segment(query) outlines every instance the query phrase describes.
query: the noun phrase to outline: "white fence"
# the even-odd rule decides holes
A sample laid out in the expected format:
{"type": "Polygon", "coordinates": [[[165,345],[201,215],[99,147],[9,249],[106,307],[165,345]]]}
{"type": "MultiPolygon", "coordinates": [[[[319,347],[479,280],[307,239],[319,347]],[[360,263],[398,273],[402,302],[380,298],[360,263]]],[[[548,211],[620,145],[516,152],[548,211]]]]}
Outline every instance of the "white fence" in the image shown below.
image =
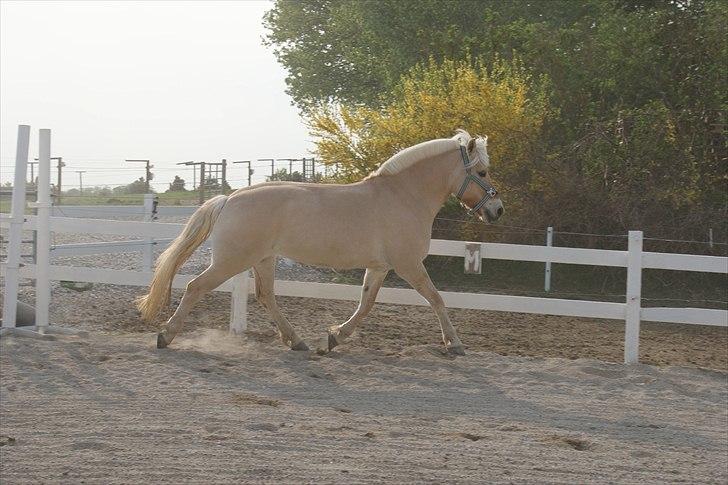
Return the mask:
{"type": "MultiPolygon", "coordinates": [[[[178,216],[186,217],[191,216],[200,206],[158,206],[157,199],[154,194],[144,194],[144,200],[143,205],[100,205],[80,206],[68,205],[64,206],[52,205],[51,210],[51,216],[102,219],[109,217],[120,217],[137,216],[148,222],[156,220],[158,216],[178,216]]],[[[50,245],[51,256],[79,256],[95,254],[101,254],[139,252],[143,253],[143,265],[145,269],[151,270],[153,266],[153,255],[155,248],[162,250],[171,242],[172,238],[155,239],[150,237],[140,240],[134,240],[50,245]]],[[[209,247],[207,240],[202,247],[209,247]]]]}
{"type": "MultiPolygon", "coordinates": [[[[626,267],[628,284],[627,303],[618,303],[455,292],[441,292],[448,307],[487,310],[626,320],[625,356],[628,361],[636,361],[640,321],[652,321],[707,325],[728,326],[728,312],[721,310],[694,308],[641,308],[639,283],[642,269],[663,269],[720,273],[728,273],[728,258],[710,256],[641,252],[642,232],[632,231],[629,235],[629,251],[585,249],[489,243],[482,243],[481,255],[485,259],[495,259],[620,267],[626,267]]],[[[184,225],[178,224],[51,217],[46,231],[93,234],[108,234],[158,239],[177,237],[184,225]]],[[[67,280],[121,285],[146,286],[152,280],[150,272],[49,265],[48,272],[50,280],[67,280]]],[[[276,280],[276,295],[342,300],[358,300],[361,292],[359,286],[276,280]]],[[[379,302],[396,304],[427,305],[426,301],[412,289],[383,288],[377,298],[379,302]]],[[[433,239],[429,255],[464,257],[466,242],[433,239]]],[[[37,269],[36,265],[27,264],[20,269],[20,277],[35,278],[37,269]]],[[[194,275],[177,275],[172,287],[183,288],[194,275]]],[[[37,230],[37,216],[26,216],[23,229],[37,230]]],[[[232,328],[244,328],[244,315],[233,315],[232,328]]],[[[220,287],[217,291],[232,291],[236,282],[231,280],[220,287]]],[[[237,279],[237,286],[245,292],[246,284],[237,279]]],[[[0,220],[3,227],[9,226],[5,216],[0,220]]],[[[234,299],[246,297],[235,292],[234,299]]]]}
{"type": "MultiPolygon", "coordinates": [[[[705,325],[728,326],[728,311],[702,308],[641,308],[641,278],[643,269],[660,269],[728,274],[728,258],[711,256],[648,252],[642,250],[642,231],[629,231],[627,251],[490,243],[481,243],[481,258],[492,259],[618,267],[627,267],[627,286],[626,303],[605,302],[454,292],[441,292],[447,307],[458,308],[625,320],[625,363],[638,362],[640,321],[648,321],[705,325]]],[[[38,216],[25,216],[13,206],[13,217],[1,216],[0,225],[14,228],[19,239],[21,229],[38,231],[38,264],[14,265],[9,251],[8,263],[1,268],[4,275],[9,270],[21,277],[36,279],[36,285],[47,286],[50,280],[65,280],[122,285],[147,286],[153,274],[149,271],[134,271],[50,265],[50,232],[117,235],[144,238],[140,243],[149,246],[149,240],[173,239],[182,231],[183,224],[52,217],[40,211],[43,207],[50,208],[49,204],[40,203],[38,216]],[[44,240],[45,250],[39,242],[44,240]]],[[[359,300],[359,286],[276,280],[275,288],[276,295],[341,300],[359,300]]],[[[231,279],[216,290],[232,292],[231,331],[238,332],[245,330],[247,297],[253,289],[246,272],[231,279]]],[[[412,289],[382,288],[377,298],[377,302],[410,305],[427,305],[426,301],[412,289]]],[[[468,242],[432,239],[429,255],[464,257],[468,242]]],[[[194,275],[177,275],[173,282],[173,288],[183,288],[194,275]]],[[[14,321],[3,320],[3,326],[14,326],[14,321]]],[[[6,293],[6,309],[11,302],[7,299],[13,293],[6,293]]],[[[46,308],[35,310],[47,313],[47,304],[43,299],[46,308]]],[[[23,204],[22,195],[13,198],[23,204]]],[[[14,236],[11,230],[11,244],[14,236]]]]}

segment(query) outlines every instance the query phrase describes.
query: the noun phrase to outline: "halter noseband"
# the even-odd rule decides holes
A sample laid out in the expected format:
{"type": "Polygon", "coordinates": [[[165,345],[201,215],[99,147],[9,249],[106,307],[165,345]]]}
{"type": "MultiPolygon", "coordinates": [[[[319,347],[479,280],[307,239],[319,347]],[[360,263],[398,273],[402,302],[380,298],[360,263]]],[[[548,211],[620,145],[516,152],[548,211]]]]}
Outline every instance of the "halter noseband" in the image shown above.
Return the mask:
{"type": "Polygon", "coordinates": [[[491,184],[472,174],[472,169],[475,164],[471,162],[468,156],[466,147],[464,145],[460,145],[460,150],[466,173],[466,176],[456,196],[460,200],[464,202],[462,198],[470,182],[474,182],[484,190],[485,192],[480,201],[468,211],[468,215],[473,215],[484,206],[486,202],[497,195],[497,191],[491,184]]]}

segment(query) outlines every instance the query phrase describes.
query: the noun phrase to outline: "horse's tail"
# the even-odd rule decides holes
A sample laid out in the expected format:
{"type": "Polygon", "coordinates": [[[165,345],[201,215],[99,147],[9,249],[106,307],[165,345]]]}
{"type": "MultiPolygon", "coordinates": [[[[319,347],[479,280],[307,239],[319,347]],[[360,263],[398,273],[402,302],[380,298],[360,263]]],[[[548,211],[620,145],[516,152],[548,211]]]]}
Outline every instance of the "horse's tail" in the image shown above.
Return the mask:
{"type": "Polygon", "coordinates": [[[209,237],[214,224],[226,202],[228,197],[224,195],[219,195],[207,201],[194,213],[181,233],[159,257],[156,262],[154,274],[148,294],[137,299],[136,304],[141,313],[142,319],[146,321],[153,321],[163,306],[169,305],[173,277],[184,263],[199,246],[209,237]]]}

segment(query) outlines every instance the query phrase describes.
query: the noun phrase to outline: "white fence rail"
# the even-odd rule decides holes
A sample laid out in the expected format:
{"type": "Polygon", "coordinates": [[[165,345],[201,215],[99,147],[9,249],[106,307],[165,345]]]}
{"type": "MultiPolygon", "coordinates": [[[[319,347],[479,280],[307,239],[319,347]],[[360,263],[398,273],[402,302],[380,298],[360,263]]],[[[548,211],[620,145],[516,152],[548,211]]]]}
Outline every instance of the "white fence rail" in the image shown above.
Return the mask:
{"type": "MultiPolygon", "coordinates": [[[[161,216],[190,217],[200,206],[158,206],[156,196],[152,194],[144,194],[143,205],[100,205],[78,206],[73,205],[53,206],[51,210],[51,215],[58,217],[104,219],[108,217],[142,217],[144,221],[150,222],[161,216]]],[[[83,243],[52,245],[50,249],[52,256],[80,256],[96,254],[108,254],[141,252],[143,256],[143,265],[145,269],[151,270],[153,265],[153,254],[155,250],[164,250],[173,238],[164,238],[160,239],[148,237],[140,240],[83,243]]],[[[208,248],[210,243],[206,240],[201,247],[208,248]]]]}
{"type": "MultiPolygon", "coordinates": [[[[36,289],[46,289],[50,280],[65,280],[122,285],[145,286],[151,281],[150,256],[154,244],[165,244],[180,233],[184,225],[180,224],[78,218],[100,213],[98,206],[53,208],[53,213],[66,215],[48,217],[49,205],[39,192],[39,216],[23,216],[25,182],[16,177],[17,194],[13,196],[12,217],[0,216],[0,226],[11,229],[7,263],[0,266],[6,285],[5,310],[15,307],[18,277],[36,278],[36,289]],[[111,252],[143,249],[147,270],[142,272],[50,265],[50,232],[122,235],[141,239],[133,241],[76,245],[56,248],[56,254],[87,254],[91,251],[111,252]],[[37,230],[39,243],[38,264],[21,264],[20,259],[20,230],[37,230]]],[[[432,239],[429,255],[464,257],[467,244],[481,244],[481,258],[492,259],[619,267],[627,267],[627,288],[626,303],[621,303],[454,292],[440,292],[448,307],[458,308],[625,320],[625,363],[638,362],[640,321],[648,321],[723,326],[728,326],[728,311],[699,308],[641,308],[641,278],[643,269],[658,269],[728,274],[728,258],[723,257],[647,252],[642,251],[642,231],[630,231],[627,251],[455,241],[432,239]]],[[[276,295],[342,300],[358,300],[361,293],[358,286],[336,284],[275,280],[276,295]]],[[[248,293],[252,291],[246,271],[222,285],[217,290],[232,292],[231,317],[231,330],[237,332],[245,329],[248,293]]],[[[424,299],[412,289],[382,288],[377,298],[377,302],[410,305],[427,305],[424,299]]],[[[156,214],[189,215],[195,207],[159,207],[156,214]]],[[[147,196],[144,208],[129,206],[116,206],[125,211],[136,210],[149,221],[152,207],[147,196]]],[[[16,173],[24,173],[27,162],[27,148],[19,145],[16,173]]],[[[39,169],[49,172],[48,151],[50,136],[48,132],[41,150],[44,160],[39,169]]],[[[177,275],[172,283],[174,288],[183,288],[194,275],[177,275]]],[[[5,311],[2,326],[12,328],[15,324],[15,311],[5,311]]],[[[41,299],[35,314],[47,315],[47,299],[41,299]]],[[[18,132],[27,138],[28,130],[24,128],[18,132]]]]}
{"type": "MultiPolygon", "coordinates": [[[[641,308],[639,294],[631,296],[627,303],[620,303],[454,292],[441,292],[448,307],[458,308],[625,320],[631,318],[631,334],[626,337],[626,361],[635,362],[638,345],[639,321],[651,321],[707,325],[728,326],[728,311],[698,308],[641,308]]],[[[641,273],[643,268],[721,273],[728,274],[728,258],[711,256],[641,252],[641,232],[630,232],[630,245],[634,259],[633,266],[628,266],[630,251],[603,250],[490,243],[482,243],[482,258],[542,262],[548,261],[569,264],[628,267],[628,278],[641,273]]],[[[185,225],[153,222],[117,221],[52,217],[48,226],[48,231],[93,234],[109,234],[169,240],[179,234],[185,225]]],[[[51,265],[48,272],[50,280],[68,280],[122,285],[147,286],[153,273],[119,270],[51,265]]],[[[359,286],[276,280],[276,295],[343,300],[358,300],[361,292],[359,286]]],[[[383,288],[377,298],[377,302],[397,304],[428,305],[419,294],[409,289],[383,288]]],[[[467,242],[432,239],[430,249],[431,255],[464,257],[467,242]]],[[[35,278],[36,265],[24,265],[20,271],[20,277],[35,278]]],[[[183,288],[193,275],[178,275],[172,284],[176,288],[183,288]]],[[[26,230],[36,229],[36,216],[26,216],[24,226],[26,230]]],[[[234,285],[231,280],[217,290],[232,292],[234,285]]],[[[4,228],[9,225],[9,218],[2,216],[0,223],[4,228]]],[[[232,305],[240,307],[241,295],[237,295],[232,305]]],[[[139,246],[147,243],[143,240],[137,240],[139,246]]]]}

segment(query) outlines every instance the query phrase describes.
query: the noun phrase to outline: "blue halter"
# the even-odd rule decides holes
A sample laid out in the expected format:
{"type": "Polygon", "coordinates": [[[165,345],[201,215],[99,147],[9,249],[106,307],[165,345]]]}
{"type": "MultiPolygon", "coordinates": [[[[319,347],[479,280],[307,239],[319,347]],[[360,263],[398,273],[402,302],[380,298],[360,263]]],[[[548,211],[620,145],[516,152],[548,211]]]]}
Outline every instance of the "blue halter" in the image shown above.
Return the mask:
{"type": "Polygon", "coordinates": [[[482,188],[485,192],[480,201],[468,211],[468,215],[473,215],[484,206],[486,202],[497,195],[497,191],[491,184],[477,176],[472,174],[472,168],[474,165],[469,159],[465,145],[460,145],[460,150],[466,173],[466,176],[456,196],[459,200],[463,201],[462,198],[470,182],[473,182],[482,188]]]}

